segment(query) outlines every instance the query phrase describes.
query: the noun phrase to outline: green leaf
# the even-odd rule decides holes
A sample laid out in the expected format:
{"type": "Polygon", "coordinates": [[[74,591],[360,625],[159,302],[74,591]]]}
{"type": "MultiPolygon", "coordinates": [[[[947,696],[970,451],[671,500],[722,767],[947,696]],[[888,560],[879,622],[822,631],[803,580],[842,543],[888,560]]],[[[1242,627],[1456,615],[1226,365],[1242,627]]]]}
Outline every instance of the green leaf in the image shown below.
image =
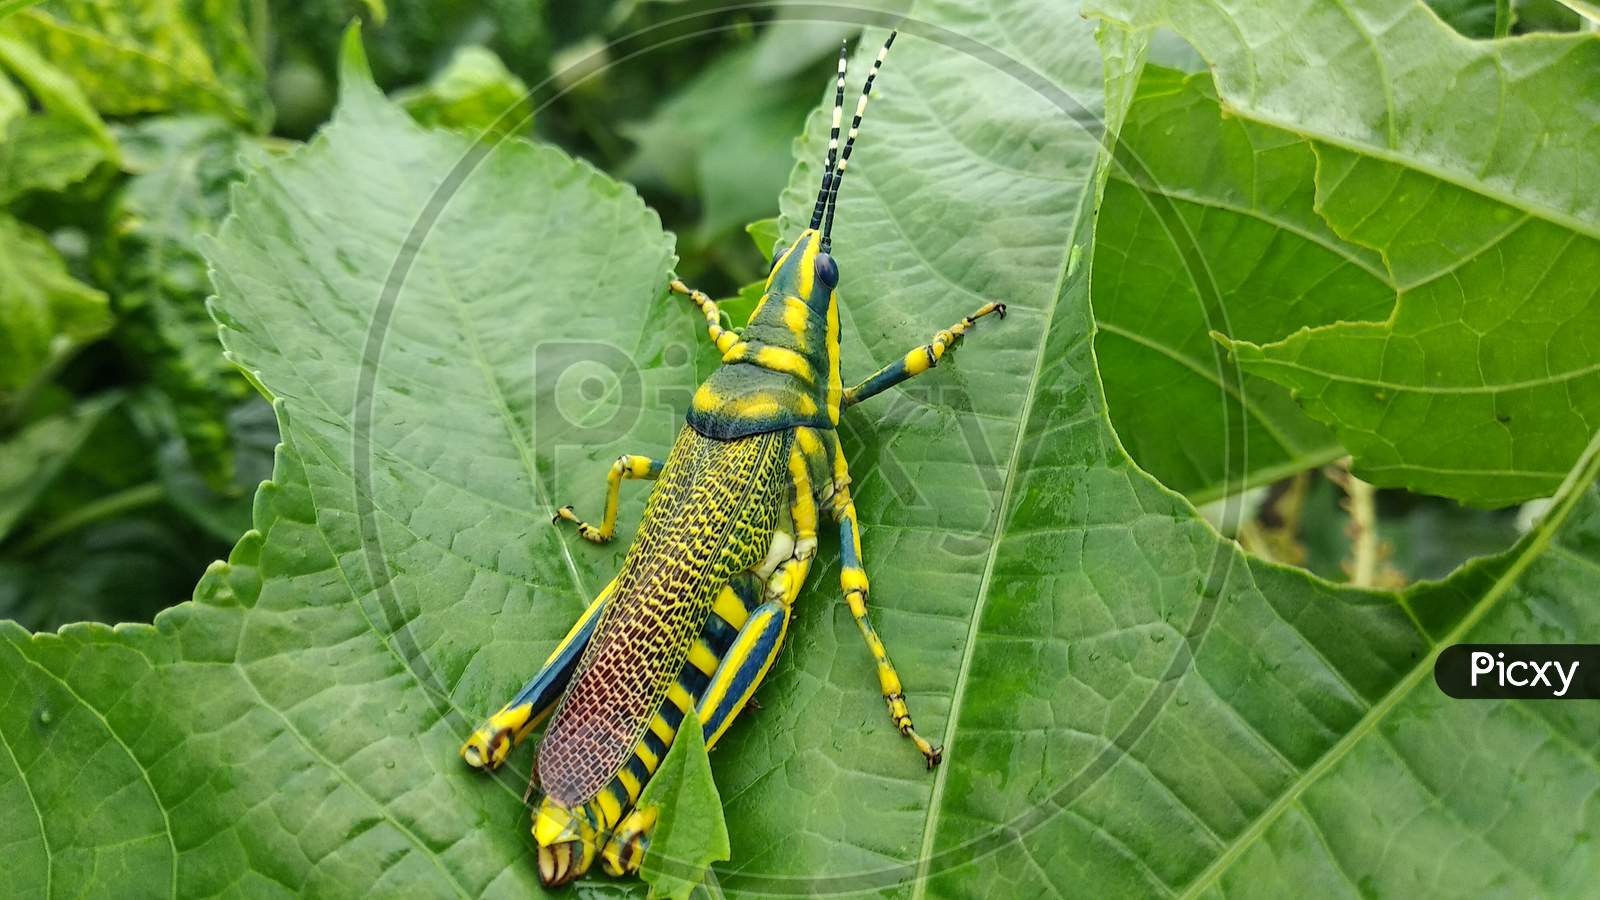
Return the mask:
{"type": "Polygon", "coordinates": [[[1288,132],[1221,115],[1208,73],[1190,76],[1149,66],[1145,71],[1118,142],[1096,234],[1093,294],[1097,329],[1095,348],[1114,426],[1133,459],[1167,485],[1202,503],[1345,455],[1331,431],[1303,414],[1281,386],[1260,377],[1241,375],[1208,333],[1218,329],[1239,340],[1272,341],[1303,327],[1386,317],[1396,297],[1378,253],[1340,239],[1314,211],[1316,159],[1309,143],[1288,132]]]}
{"type": "MultiPolygon", "coordinates": [[[[114,517],[87,523],[37,548],[19,549],[0,556],[0,617],[39,631],[53,630],[73,622],[147,622],[186,590],[216,556],[217,544],[156,507],[159,487],[147,484],[138,495],[130,493],[114,517]]],[[[25,798],[16,810],[28,807],[25,798]]]]}
{"type": "Polygon", "coordinates": [[[0,396],[30,388],[83,345],[103,335],[112,325],[106,295],[68,275],[64,262],[44,233],[0,212],[0,396]]]}
{"type": "Polygon", "coordinates": [[[5,20],[6,31],[34,45],[49,62],[63,70],[81,85],[97,109],[109,116],[167,112],[213,112],[257,130],[264,130],[271,117],[264,71],[246,27],[241,0],[49,0],[5,20]]]}
{"type": "Polygon", "coordinates": [[[14,82],[0,73],[0,128],[4,128],[20,116],[26,115],[29,107],[28,100],[16,86],[14,82]]]}
{"type": "Polygon", "coordinates": [[[28,192],[60,190],[85,178],[102,161],[118,162],[119,154],[114,139],[77,84],[25,43],[0,33],[0,63],[28,87],[41,111],[25,115],[27,104],[10,81],[0,76],[7,97],[3,136],[0,140],[0,203],[6,203],[28,192]]]}
{"type": "Polygon", "coordinates": [[[368,23],[366,40],[377,82],[388,90],[425,81],[449,60],[455,47],[477,44],[488,47],[520,77],[534,83],[549,74],[552,23],[583,17],[587,7],[564,6],[559,17],[547,10],[546,0],[406,0],[390,9],[380,0],[267,0],[278,52],[274,71],[289,61],[308,63],[333,75],[341,30],[354,19],[368,23]]]}
{"type": "Polygon", "coordinates": [[[420,123],[430,126],[464,130],[474,134],[484,133],[490,137],[526,133],[532,129],[533,111],[526,84],[506,69],[497,55],[482,47],[471,46],[458,49],[450,63],[425,86],[397,95],[395,99],[420,123]]]}
{"type": "Polygon", "coordinates": [[[43,0],[0,0],[0,19],[7,17],[14,13],[43,2],[43,0]]]}
{"type": "Polygon", "coordinates": [[[229,188],[245,174],[240,155],[246,144],[244,138],[223,120],[207,118],[154,118],[119,131],[126,167],[132,174],[113,197],[108,214],[108,234],[97,249],[96,265],[106,284],[113,285],[122,326],[117,338],[133,360],[147,372],[172,405],[172,415],[189,453],[215,491],[233,488],[233,455],[225,416],[250,390],[216,342],[216,326],[204,306],[210,290],[206,264],[197,247],[201,236],[213,233],[228,210],[229,188]]]}
{"type": "Polygon", "coordinates": [[[704,879],[710,863],[729,860],[729,838],[702,730],[697,727],[684,728],[642,793],[636,807],[641,810],[655,810],[658,817],[639,876],[650,886],[650,896],[685,900],[704,879]]]}
{"type": "Polygon", "coordinates": [[[167,507],[168,494],[155,479],[153,452],[129,414],[134,406],[117,394],[101,394],[27,427],[0,446],[0,498],[5,511],[0,517],[11,536],[0,544],[0,618],[11,618],[28,628],[44,630],[79,621],[147,621],[183,593],[241,530],[221,540],[201,532],[167,507]]]}
{"type": "Polygon", "coordinates": [[[1317,210],[1342,238],[1379,250],[1400,294],[1392,316],[1383,323],[1348,322],[1319,326],[1270,345],[1248,339],[1234,345],[1244,370],[1290,387],[1312,417],[1332,425],[1355,460],[1355,474],[1375,484],[1444,496],[1476,505],[1499,506],[1552,493],[1600,425],[1600,374],[1592,348],[1600,344],[1600,194],[1583,186],[1600,180],[1600,161],[1579,110],[1600,104],[1600,40],[1589,34],[1494,42],[1463,41],[1422,5],[1364,0],[1343,8],[1303,2],[1279,9],[1225,2],[1226,16],[1212,16],[1191,5],[1139,0],[1107,1],[1106,14],[1141,25],[1167,24],[1189,40],[1213,66],[1224,109],[1311,139],[1318,158],[1317,210]],[[1242,34],[1281,35],[1282,39],[1241,41],[1242,34]]]}
{"type": "Polygon", "coordinates": [[[90,437],[106,415],[118,401],[118,397],[111,396],[87,400],[68,410],[33,422],[0,443],[0,541],[4,541],[90,437]]]}
{"type": "Polygon", "coordinates": [[[1323,215],[1348,237],[1381,249],[1400,286],[1400,301],[1387,323],[1348,322],[1306,330],[1264,347],[1243,341],[1232,345],[1243,368],[1291,387],[1309,415],[1334,424],[1364,479],[1493,508],[1552,493],[1600,423],[1600,368],[1591,349],[1600,338],[1600,239],[1571,232],[1499,202],[1398,166],[1328,147],[1317,148],[1325,186],[1318,198],[1323,215]]]}
{"type": "Polygon", "coordinates": [[[793,140],[824,87],[826,68],[819,65],[822,57],[837,53],[837,43],[823,49],[798,77],[792,72],[765,74],[759,66],[761,44],[750,44],[713,59],[696,78],[663,104],[648,119],[626,130],[638,147],[622,172],[633,181],[667,186],[679,194],[701,197],[703,209],[698,231],[704,241],[775,211],[773,199],[784,186],[793,140]]]}
{"type": "Polygon", "coordinates": [[[1439,18],[1460,34],[1474,38],[1488,38],[1496,36],[1497,7],[1504,3],[1508,6],[1507,0],[1427,0],[1427,4],[1439,18]]]}
{"type": "MultiPolygon", "coordinates": [[[[1510,552],[1405,595],[1347,589],[1247,557],[1124,455],[1110,426],[1096,369],[1089,292],[1102,153],[1098,122],[1118,128],[1143,56],[1142,35],[1107,30],[1103,76],[1091,25],[1073,8],[1003,0],[980,8],[950,4],[915,11],[953,36],[943,44],[902,33],[842,192],[833,245],[843,271],[845,363],[856,377],[901,355],[991,296],[1013,304],[1005,322],[984,321],[935,372],[854,410],[844,426],[878,631],[900,667],[920,730],[946,746],[945,764],[932,773],[886,719],[873,664],[837,591],[837,550],[827,541],[760,701],[719,743],[715,764],[733,854],[713,871],[727,895],[851,893],[916,897],[1303,892],[1307,883],[1350,895],[1462,894],[1493,885],[1509,895],[1582,895],[1600,875],[1600,859],[1580,849],[1592,827],[1594,707],[1446,701],[1428,680],[1434,653],[1457,640],[1576,641],[1600,631],[1590,585],[1600,546],[1600,503],[1590,454],[1541,525],[1510,552]]],[[[275,399],[284,443],[248,535],[184,603],[145,627],[74,626],[47,636],[0,624],[0,795],[12,804],[8,880],[21,893],[147,887],[152,894],[268,893],[526,896],[537,891],[522,793],[530,752],[518,750],[505,781],[476,777],[454,755],[468,728],[516,689],[615,569],[623,547],[596,549],[547,522],[553,498],[599,501],[606,462],[620,451],[660,453],[680,426],[704,321],[662,286],[673,263],[670,241],[631,191],[555,150],[510,140],[487,153],[464,135],[423,131],[372,89],[352,48],[340,113],[323,137],[251,177],[212,250],[225,345],[275,399]],[[461,159],[477,159],[447,203],[429,202],[461,159]],[[386,324],[381,354],[364,350],[374,322],[386,324]],[[582,403],[591,376],[616,387],[582,403]]],[[[782,206],[791,224],[811,208],[826,131],[814,114],[782,206]]],[[[638,895],[642,887],[585,878],[580,892],[638,895]]],[[[630,492],[623,521],[636,524],[643,492],[630,492]]],[[[877,52],[871,32],[854,69],[877,52]]]]}
{"type": "Polygon", "coordinates": [[[0,202],[7,202],[29,191],[58,191],[82,180],[107,158],[104,149],[96,143],[94,137],[69,120],[49,115],[29,115],[15,120],[0,138],[0,202]]]}
{"type": "Polygon", "coordinates": [[[755,244],[762,256],[763,261],[770,264],[773,256],[775,245],[780,238],[778,217],[771,217],[751,222],[745,226],[745,230],[755,244]]]}

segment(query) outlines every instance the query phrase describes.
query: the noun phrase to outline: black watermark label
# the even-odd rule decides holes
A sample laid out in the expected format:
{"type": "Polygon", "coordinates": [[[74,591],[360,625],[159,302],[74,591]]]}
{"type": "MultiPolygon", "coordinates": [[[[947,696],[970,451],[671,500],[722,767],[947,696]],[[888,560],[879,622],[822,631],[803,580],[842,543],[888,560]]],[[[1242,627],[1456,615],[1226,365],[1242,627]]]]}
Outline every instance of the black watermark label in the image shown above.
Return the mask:
{"type": "Polygon", "coordinates": [[[1600,644],[1484,644],[1451,646],[1440,653],[1434,669],[1435,682],[1445,694],[1456,699],[1600,699],[1600,644]]]}

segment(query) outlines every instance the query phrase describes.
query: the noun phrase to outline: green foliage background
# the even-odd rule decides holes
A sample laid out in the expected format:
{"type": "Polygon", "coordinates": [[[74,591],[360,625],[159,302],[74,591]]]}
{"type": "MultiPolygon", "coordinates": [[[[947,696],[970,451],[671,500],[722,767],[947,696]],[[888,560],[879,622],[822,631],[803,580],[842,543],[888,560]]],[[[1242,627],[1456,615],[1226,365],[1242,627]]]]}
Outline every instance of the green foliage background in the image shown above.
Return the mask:
{"type": "Polygon", "coordinates": [[[375,77],[419,122],[438,128],[526,135],[551,140],[635,182],[680,240],[678,271],[696,284],[725,295],[762,275],[764,260],[743,233],[745,223],[773,215],[790,165],[790,144],[821,91],[830,51],[851,27],[807,25],[797,50],[761,28],[771,11],[742,10],[718,16],[712,29],[674,22],[716,8],[710,3],[545,4],[542,0],[270,3],[144,1],[15,3],[0,32],[0,456],[0,614],[41,630],[80,620],[143,621],[190,593],[194,580],[250,526],[251,493],[270,470],[275,428],[269,408],[221,352],[205,301],[212,289],[197,243],[227,215],[230,191],[253,167],[289,152],[332,112],[339,37],[352,20],[364,20],[375,77]],[[606,63],[660,43],[629,65],[606,63]]]}
{"type": "MultiPolygon", "coordinates": [[[[876,402],[847,428],[880,626],[915,694],[919,724],[948,744],[949,762],[925,776],[886,726],[827,548],[762,704],[712,758],[676,759],[661,801],[727,827],[662,830],[679,862],[713,865],[708,894],[820,889],[917,895],[1288,893],[1312,884],[1345,894],[1581,895],[1595,880],[1596,715],[1582,708],[1445,702],[1431,687],[1431,658],[1450,642],[1595,640],[1599,580],[1600,270],[1600,37],[1565,5],[1365,0],[1340,5],[1100,0],[1083,5],[927,0],[911,16],[998,49],[1076,118],[995,66],[910,35],[897,48],[839,215],[848,366],[865,373],[993,296],[1012,307],[934,374],[876,402]]],[[[713,364],[693,314],[661,291],[668,270],[745,308],[775,234],[792,234],[816,184],[831,54],[857,26],[771,22],[775,12],[698,3],[54,1],[0,5],[0,570],[0,757],[1,826],[21,892],[525,894],[536,890],[521,794],[525,752],[506,781],[471,778],[452,756],[463,730],[517,686],[615,567],[623,547],[595,550],[547,525],[552,498],[594,498],[601,459],[666,447],[687,393],[713,364]],[[620,345],[639,366],[646,399],[625,433],[577,446],[529,416],[558,389],[529,381],[532,335],[620,345]],[[370,491],[351,461],[361,343],[395,252],[450,167],[491,147],[432,228],[400,293],[375,383],[370,491]]],[[[588,881],[583,894],[635,893],[639,885],[588,881]]]]}

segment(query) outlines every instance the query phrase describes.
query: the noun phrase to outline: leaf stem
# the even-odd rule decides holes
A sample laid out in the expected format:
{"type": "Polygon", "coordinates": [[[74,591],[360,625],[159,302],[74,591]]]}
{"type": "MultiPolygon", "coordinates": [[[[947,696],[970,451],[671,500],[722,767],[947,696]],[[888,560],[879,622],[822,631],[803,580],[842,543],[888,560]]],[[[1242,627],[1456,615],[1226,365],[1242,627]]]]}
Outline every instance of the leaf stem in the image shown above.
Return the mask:
{"type": "Polygon", "coordinates": [[[1405,585],[1406,578],[1387,563],[1391,549],[1379,538],[1376,502],[1376,487],[1353,475],[1350,470],[1351,460],[1346,457],[1324,471],[1326,476],[1344,490],[1346,497],[1343,506],[1350,518],[1346,531],[1351,543],[1349,556],[1343,565],[1351,585],[1364,588],[1396,589],[1405,585]]]}
{"type": "Polygon", "coordinates": [[[81,506],[40,527],[18,545],[18,552],[24,554],[35,551],[73,532],[96,522],[108,519],[161,502],[167,496],[162,485],[153,481],[122,490],[81,506]]]}

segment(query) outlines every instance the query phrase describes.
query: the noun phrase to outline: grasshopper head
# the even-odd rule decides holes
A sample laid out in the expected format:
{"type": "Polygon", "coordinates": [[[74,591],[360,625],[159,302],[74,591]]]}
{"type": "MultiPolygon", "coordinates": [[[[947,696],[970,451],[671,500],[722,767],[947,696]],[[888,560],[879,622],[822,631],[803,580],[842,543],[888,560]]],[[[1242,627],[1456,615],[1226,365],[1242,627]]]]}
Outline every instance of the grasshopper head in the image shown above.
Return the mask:
{"type": "MultiPolygon", "coordinates": [[[[804,306],[804,311],[798,305],[791,309],[769,309],[770,304],[763,303],[752,316],[751,324],[772,325],[787,324],[790,331],[798,332],[801,319],[807,317],[824,321],[836,300],[835,290],[839,280],[839,266],[826,249],[823,236],[817,229],[808,228],[790,245],[779,244],[775,249],[771,269],[766,284],[766,296],[785,298],[804,306]]],[[[797,340],[791,348],[803,351],[805,341],[797,340]]],[[[780,337],[783,346],[792,346],[780,337]]]]}
{"type": "Polygon", "coordinates": [[[791,243],[776,246],[763,298],[742,334],[748,344],[723,361],[751,362],[770,369],[794,375],[806,384],[833,423],[838,424],[841,398],[837,285],[841,269],[831,253],[831,234],[840,187],[852,154],[875,78],[897,35],[891,31],[865,82],[841,153],[839,137],[843,111],[846,50],[841,46],[829,143],[825,167],[810,225],[791,243]]]}

